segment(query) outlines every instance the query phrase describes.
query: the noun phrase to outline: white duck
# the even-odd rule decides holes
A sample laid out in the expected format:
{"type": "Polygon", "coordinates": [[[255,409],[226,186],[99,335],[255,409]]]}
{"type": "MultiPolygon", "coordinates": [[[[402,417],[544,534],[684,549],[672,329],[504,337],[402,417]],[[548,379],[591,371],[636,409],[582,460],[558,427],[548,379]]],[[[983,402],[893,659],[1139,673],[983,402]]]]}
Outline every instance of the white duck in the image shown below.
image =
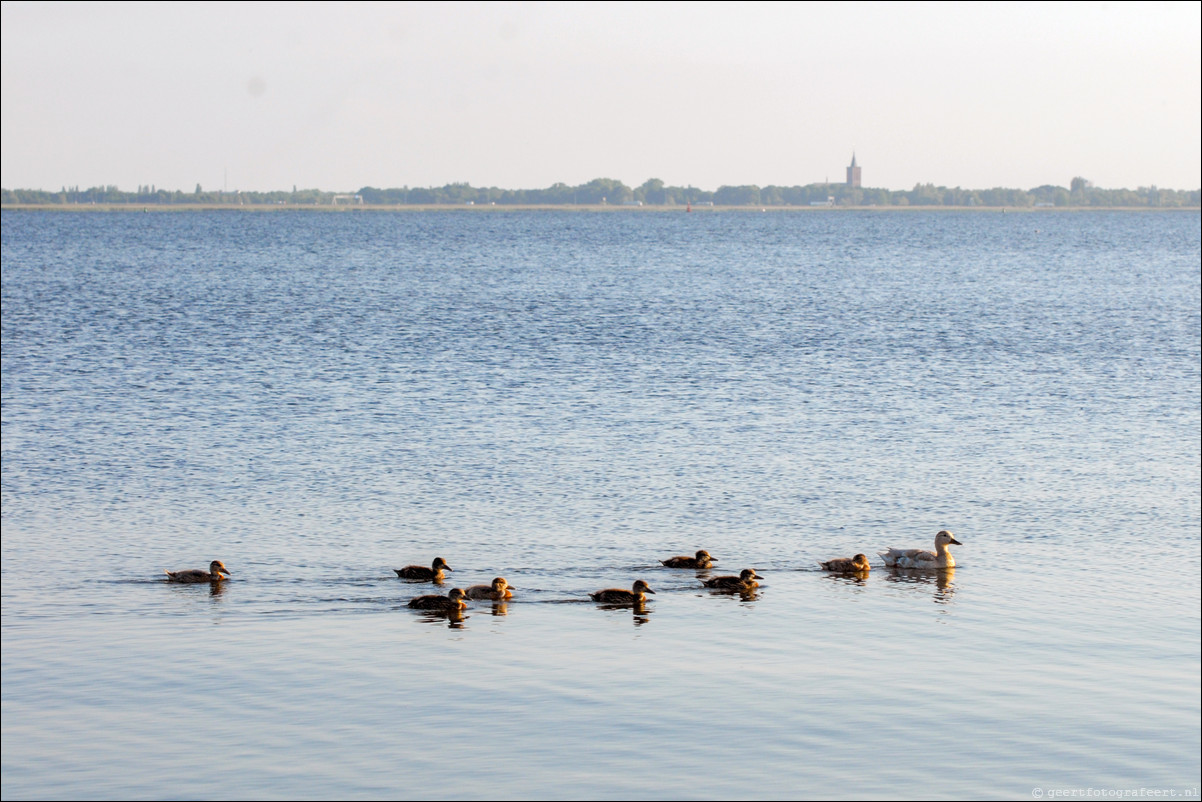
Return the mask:
{"type": "Polygon", "coordinates": [[[911,569],[933,569],[952,568],[956,565],[954,558],[948,549],[948,545],[963,545],[960,541],[956,540],[951,532],[946,530],[940,530],[935,537],[936,552],[917,549],[890,549],[884,552],[879,552],[887,567],[911,569]]]}

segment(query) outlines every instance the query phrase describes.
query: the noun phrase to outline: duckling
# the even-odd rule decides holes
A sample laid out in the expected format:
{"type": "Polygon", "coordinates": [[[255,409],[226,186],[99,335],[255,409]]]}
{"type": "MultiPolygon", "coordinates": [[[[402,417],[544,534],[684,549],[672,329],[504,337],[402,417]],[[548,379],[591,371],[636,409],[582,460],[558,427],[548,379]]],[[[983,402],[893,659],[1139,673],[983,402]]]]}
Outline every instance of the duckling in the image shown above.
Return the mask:
{"type": "Polygon", "coordinates": [[[946,530],[940,530],[935,537],[936,552],[932,552],[918,549],[905,550],[892,548],[885,552],[879,552],[887,567],[914,569],[938,569],[955,567],[956,563],[948,548],[949,545],[963,545],[960,541],[956,540],[951,532],[946,530]]]}
{"type": "Polygon", "coordinates": [[[605,589],[594,593],[589,594],[591,599],[598,602],[609,604],[641,604],[645,602],[645,593],[656,594],[644,580],[638,580],[633,583],[632,590],[616,588],[605,589]]]}
{"type": "Polygon", "coordinates": [[[475,585],[468,587],[465,594],[468,599],[503,601],[513,597],[512,589],[503,577],[497,577],[488,585],[475,585]]]}
{"type": "Polygon", "coordinates": [[[165,571],[169,582],[190,583],[216,582],[226,578],[231,574],[221,560],[215,560],[210,563],[208,572],[201,569],[189,569],[178,571],[165,571]]]}
{"type": "Polygon", "coordinates": [[[739,576],[719,576],[705,581],[704,585],[709,588],[733,590],[749,590],[759,587],[757,579],[761,578],[753,568],[742,570],[739,576]]]}
{"type": "Polygon", "coordinates": [[[865,554],[857,554],[852,558],[838,558],[827,561],[819,562],[824,570],[842,573],[861,573],[868,572],[872,569],[865,554]]]}
{"type": "Polygon", "coordinates": [[[409,601],[408,607],[418,609],[457,612],[466,608],[465,593],[462,589],[454,588],[446,596],[438,595],[425,595],[417,597],[409,601]]]}
{"type": "Polygon", "coordinates": [[[710,569],[714,561],[706,550],[698,550],[694,557],[682,556],[678,556],[665,560],[660,561],[664,566],[672,568],[700,569],[710,569]]]}
{"type": "Polygon", "coordinates": [[[413,580],[430,581],[440,584],[444,579],[444,571],[454,571],[441,557],[436,557],[429,568],[418,565],[409,565],[399,569],[393,569],[400,578],[413,580]]]}

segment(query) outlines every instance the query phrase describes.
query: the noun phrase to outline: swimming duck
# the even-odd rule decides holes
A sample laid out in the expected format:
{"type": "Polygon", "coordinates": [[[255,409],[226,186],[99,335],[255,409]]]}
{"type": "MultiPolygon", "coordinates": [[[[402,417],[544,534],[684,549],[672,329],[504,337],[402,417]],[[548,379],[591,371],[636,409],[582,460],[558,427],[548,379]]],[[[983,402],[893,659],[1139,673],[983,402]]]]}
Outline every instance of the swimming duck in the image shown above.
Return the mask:
{"type": "Polygon", "coordinates": [[[512,598],[513,594],[511,588],[503,577],[497,577],[488,585],[475,585],[468,587],[464,594],[470,599],[502,601],[512,598]]]}
{"type": "Polygon", "coordinates": [[[753,568],[742,570],[739,576],[719,576],[705,581],[704,585],[710,588],[736,590],[750,590],[758,587],[757,579],[761,578],[753,568]]]}
{"type": "Polygon", "coordinates": [[[861,573],[870,571],[871,567],[865,554],[856,554],[854,558],[838,558],[827,561],[819,562],[824,570],[842,573],[861,573]]]}
{"type": "Polygon", "coordinates": [[[408,608],[456,612],[463,610],[466,606],[465,598],[466,594],[462,589],[454,588],[445,595],[425,595],[417,597],[409,601],[408,608]]]}
{"type": "Polygon", "coordinates": [[[189,569],[178,571],[165,571],[169,581],[173,582],[186,583],[216,582],[224,579],[231,574],[221,560],[215,560],[210,563],[208,572],[201,569],[189,569]]]}
{"type": "Polygon", "coordinates": [[[682,556],[678,556],[665,560],[660,561],[664,566],[672,568],[701,569],[707,569],[711,568],[714,561],[706,550],[698,550],[694,557],[682,556]]]}
{"type": "Polygon", "coordinates": [[[610,604],[642,604],[645,600],[645,593],[656,594],[652,591],[644,580],[638,580],[633,583],[632,590],[616,588],[605,589],[594,593],[589,594],[591,599],[598,602],[610,604]]]}
{"type": "Polygon", "coordinates": [[[440,584],[444,578],[443,570],[454,571],[441,557],[436,557],[429,568],[418,565],[410,565],[400,569],[393,569],[400,578],[413,580],[430,581],[440,584]]]}
{"type": "Polygon", "coordinates": [[[952,568],[957,564],[948,549],[948,545],[963,545],[960,541],[956,540],[951,532],[946,530],[940,530],[935,537],[936,552],[932,552],[918,549],[905,550],[892,548],[885,552],[878,552],[888,567],[912,569],[929,569],[952,568]]]}

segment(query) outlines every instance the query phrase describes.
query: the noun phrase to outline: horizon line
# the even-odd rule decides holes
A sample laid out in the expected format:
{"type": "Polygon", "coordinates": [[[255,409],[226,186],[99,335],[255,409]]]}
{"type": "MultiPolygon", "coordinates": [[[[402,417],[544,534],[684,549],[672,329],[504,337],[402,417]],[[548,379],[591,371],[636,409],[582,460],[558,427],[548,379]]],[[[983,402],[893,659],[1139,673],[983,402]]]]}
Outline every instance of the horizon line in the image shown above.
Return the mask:
{"type": "MultiPolygon", "coordinates": [[[[505,187],[460,181],[451,181],[441,184],[388,186],[365,184],[353,190],[327,189],[294,185],[292,189],[203,189],[202,183],[196,182],[200,192],[230,194],[253,193],[257,194],[316,192],[338,194],[352,194],[367,189],[383,191],[396,190],[425,190],[464,187],[479,190],[498,190],[504,192],[520,192],[543,191],[560,187],[572,189],[582,188],[600,182],[613,182],[627,189],[639,190],[652,181],[660,181],[663,189],[691,190],[714,193],[726,188],[787,188],[824,187],[893,192],[909,192],[921,187],[931,187],[972,192],[1003,190],[1030,191],[1049,187],[1068,190],[1077,178],[1086,182],[1085,188],[1106,191],[1137,191],[1142,189],[1178,192],[1202,191],[1202,186],[1188,189],[1162,186],[1152,183],[1131,187],[1100,187],[1077,175],[1066,185],[1046,183],[1027,188],[1016,186],[965,187],[959,184],[952,186],[930,182],[918,182],[912,187],[901,189],[867,185],[851,186],[845,181],[815,181],[803,184],[753,183],[719,185],[717,189],[709,190],[691,184],[673,185],[653,177],[637,185],[629,185],[619,179],[599,177],[574,185],[559,181],[544,187],[505,187]]],[[[196,190],[169,189],[150,183],[133,190],[122,190],[118,184],[98,184],[85,188],[77,184],[70,187],[63,185],[58,190],[29,187],[14,187],[0,186],[1,192],[40,192],[49,193],[103,191],[113,191],[134,194],[146,187],[153,188],[147,194],[167,193],[196,194],[196,190]]]]}

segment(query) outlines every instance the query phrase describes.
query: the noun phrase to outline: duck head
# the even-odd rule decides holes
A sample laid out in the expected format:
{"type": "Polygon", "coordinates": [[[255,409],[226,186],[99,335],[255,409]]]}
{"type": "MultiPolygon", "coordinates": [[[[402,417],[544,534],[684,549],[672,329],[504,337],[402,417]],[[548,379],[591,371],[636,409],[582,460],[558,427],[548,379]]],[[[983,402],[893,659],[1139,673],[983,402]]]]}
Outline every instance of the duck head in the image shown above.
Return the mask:
{"type": "Polygon", "coordinates": [[[960,541],[956,540],[952,533],[947,530],[942,530],[937,533],[935,541],[937,546],[958,545],[963,545],[960,541]]]}

